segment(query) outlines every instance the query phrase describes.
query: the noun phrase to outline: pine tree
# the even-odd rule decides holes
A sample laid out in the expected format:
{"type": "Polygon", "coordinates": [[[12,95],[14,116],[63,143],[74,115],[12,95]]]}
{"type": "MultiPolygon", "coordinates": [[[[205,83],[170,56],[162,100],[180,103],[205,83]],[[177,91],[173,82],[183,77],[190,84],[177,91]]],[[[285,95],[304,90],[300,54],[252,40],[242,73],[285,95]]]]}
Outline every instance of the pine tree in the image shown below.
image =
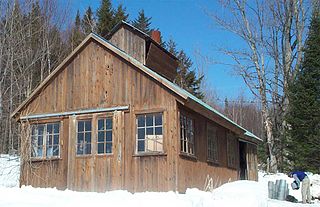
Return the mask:
{"type": "Polygon", "coordinates": [[[114,26],[120,22],[123,21],[127,21],[127,20],[129,16],[130,15],[126,13],[126,8],[122,6],[124,5],[120,4],[119,5],[115,13],[113,18],[113,22],[114,26]]]}
{"type": "Polygon", "coordinates": [[[197,97],[201,99],[205,98],[203,93],[202,93],[200,88],[202,79],[203,79],[203,76],[197,78],[195,71],[191,69],[193,64],[191,60],[186,54],[183,50],[182,50],[178,52],[176,48],[176,44],[171,38],[168,42],[168,45],[167,50],[178,58],[179,65],[178,66],[177,71],[177,75],[174,81],[177,84],[181,87],[185,89],[197,97]]]}
{"type": "Polygon", "coordinates": [[[81,27],[84,34],[87,35],[91,33],[91,32],[95,32],[95,23],[93,13],[90,6],[89,6],[85,13],[81,22],[81,27]]]}
{"type": "Polygon", "coordinates": [[[292,169],[311,171],[315,173],[320,173],[320,112],[320,35],[320,16],[319,9],[314,9],[311,21],[304,51],[304,58],[301,69],[290,87],[289,96],[289,110],[286,118],[289,126],[288,133],[288,157],[292,169]]]}
{"type": "Polygon", "coordinates": [[[143,8],[139,13],[137,19],[135,19],[132,23],[133,26],[139,29],[145,33],[149,35],[151,35],[151,34],[152,29],[150,27],[151,23],[151,19],[153,18],[149,17],[146,17],[143,8]]]}
{"type": "Polygon", "coordinates": [[[81,30],[81,22],[79,10],[78,9],[76,16],[74,25],[72,29],[69,42],[70,42],[71,50],[73,50],[80,44],[84,37],[84,35],[81,30]]]}
{"type": "Polygon", "coordinates": [[[110,0],[102,0],[101,4],[97,11],[97,30],[98,34],[104,37],[110,32],[114,25],[114,11],[110,0]]]}

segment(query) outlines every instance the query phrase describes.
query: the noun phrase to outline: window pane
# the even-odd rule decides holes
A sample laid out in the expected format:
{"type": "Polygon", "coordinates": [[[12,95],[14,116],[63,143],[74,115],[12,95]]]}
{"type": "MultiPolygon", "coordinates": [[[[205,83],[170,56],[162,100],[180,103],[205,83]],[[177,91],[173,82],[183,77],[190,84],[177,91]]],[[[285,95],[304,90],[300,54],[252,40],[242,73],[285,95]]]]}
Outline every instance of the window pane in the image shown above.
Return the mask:
{"type": "Polygon", "coordinates": [[[53,156],[58,156],[59,154],[59,146],[54,146],[53,149],[53,156]]]}
{"type": "Polygon", "coordinates": [[[102,132],[98,132],[98,142],[104,142],[104,131],[100,131],[102,132]]]}
{"type": "Polygon", "coordinates": [[[43,135],[44,131],[44,125],[38,125],[37,130],[38,128],[38,135],[43,135]]]}
{"type": "Polygon", "coordinates": [[[155,134],[158,135],[162,135],[162,127],[156,127],[155,130],[155,134]]]}
{"type": "Polygon", "coordinates": [[[98,143],[98,154],[103,154],[104,152],[104,143],[98,143]]]}
{"type": "Polygon", "coordinates": [[[83,143],[84,139],[84,134],[82,133],[78,133],[78,144],[79,144],[83,143]]]}
{"type": "Polygon", "coordinates": [[[141,116],[137,116],[138,122],[138,127],[144,127],[145,125],[145,116],[143,115],[139,115],[141,116]]]}
{"type": "Polygon", "coordinates": [[[54,140],[53,144],[57,145],[58,143],[59,145],[59,135],[54,135],[54,140]]]}
{"type": "Polygon", "coordinates": [[[48,133],[51,134],[53,133],[53,125],[51,124],[47,124],[47,135],[48,133]]]}
{"type": "Polygon", "coordinates": [[[46,145],[49,146],[47,145],[52,145],[52,135],[47,135],[47,141],[46,145]]]}
{"type": "Polygon", "coordinates": [[[84,131],[84,122],[83,121],[79,121],[78,124],[78,132],[80,132],[84,131]]]}
{"type": "Polygon", "coordinates": [[[106,141],[111,142],[112,140],[112,131],[107,131],[106,134],[106,141]]]}
{"type": "Polygon", "coordinates": [[[155,125],[162,125],[162,114],[156,114],[155,117],[155,125]]]}
{"type": "Polygon", "coordinates": [[[144,140],[142,140],[140,141],[139,139],[138,144],[138,152],[144,151],[145,149],[145,144],[144,140]]]}
{"type": "Polygon", "coordinates": [[[55,134],[59,133],[59,128],[60,124],[59,123],[55,123],[57,124],[54,124],[54,132],[55,134]]]}
{"type": "Polygon", "coordinates": [[[153,135],[154,134],[153,129],[155,128],[151,127],[149,128],[147,128],[146,131],[146,135],[153,135]]]}
{"type": "Polygon", "coordinates": [[[77,147],[77,153],[78,155],[81,154],[79,155],[83,154],[83,144],[78,144],[77,147]]]}
{"type": "Polygon", "coordinates": [[[53,154],[53,147],[51,146],[52,147],[47,147],[46,151],[46,155],[47,157],[51,157],[53,154]]]}
{"type": "Polygon", "coordinates": [[[37,150],[36,158],[37,157],[42,157],[43,155],[43,148],[41,147],[40,146],[37,150]]]}
{"type": "Polygon", "coordinates": [[[37,136],[39,137],[35,137],[35,139],[38,138],[38,139],[37,142],[38,140],[38,144],[39,146],[43,145],[43,136],[37,136]]]}
{"type": "Polygon", "coordinates": [[[146,126],[153,126],[153,115],[146,115],[146,126]]]}
{"type": "Polygon", "coordinates": [[[106,146],[106,153],[112,153],[112,143],[107,143],[106,146]]]}
{"type": "Polygon", "coordinates": [[[90,143],[91,143],[91,132],[86,132],[85,135],[85,142],[90,143]]]}
{"type": "Polygon", "coordinates": [[[85,121],[85,131],[91,131],[91,121],[85,121]]]}
{"type": "Polygon", "coordinates": [[[145,139],[145,129],[143,128],[139,129],[138,130],[138,139],[145,139]]]}
{"type": "Polygon", "coordinates": [[[91,144],[86,144],[85,147],[85,154],[91,154],[91,144]]]}
{"type": "Polygon", "coordinates": [[[106,119],[106,128],[107,130],[111,130],[112,128],[112,120],[113,119],[110,118],[106,119]]]}
{"type": "Polygon", "coordinates": [[[99,121],[98,119],[98,130],[104,130],[104,119],[100,119],[99,121]]]}

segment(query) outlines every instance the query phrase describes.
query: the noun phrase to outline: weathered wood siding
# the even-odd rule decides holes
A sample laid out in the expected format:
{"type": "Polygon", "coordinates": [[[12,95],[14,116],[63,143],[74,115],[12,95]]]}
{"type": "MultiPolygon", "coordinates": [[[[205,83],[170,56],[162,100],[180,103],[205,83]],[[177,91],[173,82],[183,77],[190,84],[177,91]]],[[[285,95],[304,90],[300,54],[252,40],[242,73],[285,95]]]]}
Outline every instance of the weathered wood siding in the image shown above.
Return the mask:
{"type": "Polygon", "coordinates": [[[168,79],[172,81],[176,78],[177,74],[176,70],[178,65],[178,62],[154,44],[152,42],[149,47],[149,48],[146,59],[146,65],[151,68],[158,73],[168,79]]]}
{"type": "MultiPolygon", "coordinates": [[[[91,42],[60,72],[22,112],[21,116],[27,115],[48,113],[70,111],[81,109],[102,108],[130,105],[129,111],[123,112],[116,112],[112,114],[114,125],[113,131],[114,135],[114,141],[113,155],[103,156],[94,154],[82,157],[77,157],[75,152],[76,124],[77,116],[71,116],[65,119],[63,129],[64,136],[68,142],[68,150],[65,144],[62,153],[67,154],[60,160],[65,164],[67,160],[67,173],[63,167],[64,185],[73,190],[100,191],[123,188],[132,191],[139,191],[154,190],[165,191],[175,189],[176,180],[177,138],[177,109],[175,96],[154,81],[95,42],[91,42]],[[162,111],[164,118],[164,155],[158,156],[135,156],[136,122],[136,113],[149,113],[154,111],[162,111]]],[[[58,185],[54,176],[50,178],[51,174],[47,174],[47,170],[39,165],[39,179],[35,180],[28,177],[20,183],[36,186],[48,186],[41,180],[48,177],[52,182],[52,186],[58,185]]],[[[94,120],[97,114],[87,115],[94,120]]],[[[27,173],[28,165],[24,165],[27,173]]],[[[92,137],[92,142],[97,138],[92,137]]],[[[54,166],[53,170],[59,170],[54,166]]]]}
{"type": "Polygon", "coordinates": [[[248,178],[249,180],[253,180],[258,181],[258,169],[257,162],[258,164],[257,155],[257,144],[247,143],[247,160],[248,178]]]}
{"type": "Polygon", "coordinates": [[[68,150],[68,125],[69,123],[68,118],[58,120],[54,120],[55,122],[59,121],[60,123],[60,159],[55,159],[43,161],[40,160],[36,161],[30,161],[31,148],[30,143],[30,134],[31,132],[30,127],[30,123],[22,123],[21,130],[21,137],[22,135],[21,144],[21,157],[20,180],[20,186],[25,185],[30,185],[38,187],[56,187],[59,189],[67,189],[67,182],[68,150]]]}
{"type": "MultiPolygon", "coordinates": [[[[184,155],[180,155],[178,160],[179,166],[177,175],[178,177],[178,186],[179,192],[184,192],[188,188],[195,187],[203,190],[206,180],[207,176],[213,179],[215,188],[229,181],[233,181],[238,179],[238,168],[232,168],[228,167],[227,156],[227,139],[226,135],[228,131],[227,129],[217,124],[194,112],[189,111],[182,107],[179,107],[179,112],[186,114],[194,120],[195,146],[195,158],[189,157],[184,155]],[[218,164],[215,164],[208,162],[207,155],[207,124],[210,124],[217,128],[218,146],[218,164]]],[[[237,150],[237,156],[239,153],[237,150]]],[[[236,161],[239,163],[239,160],[236,161]]],[[[180,140],[180,133],[179,138],[180,140]]]]}
{"type": "Polygon", "coordinates": [[[113,34],[109,41],[116,46],[127,53],[128,54],[142,63],[145,64],[146,54],[146,44],[144,39],[133,33],[125,27],[121,27],[118,31],[113,34]]]}

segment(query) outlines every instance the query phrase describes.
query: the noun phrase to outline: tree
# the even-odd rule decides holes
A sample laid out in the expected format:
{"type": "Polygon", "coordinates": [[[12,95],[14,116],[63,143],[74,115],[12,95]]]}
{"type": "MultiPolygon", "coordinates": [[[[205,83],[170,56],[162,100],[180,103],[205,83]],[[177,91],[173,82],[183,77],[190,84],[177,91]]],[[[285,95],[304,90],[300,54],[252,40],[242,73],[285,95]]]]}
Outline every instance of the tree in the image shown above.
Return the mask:
{"type": "Polygon", "coordinates": [[[114,25],[114,11],[110,0],[102,0],[101,4],[97,11],[97,30],[98,34],[104,37],[110,32],[114,25]]]}
{"type": "Polygon", "coordinates": [[[127,20],[129,16],[130,15],[126,13],[126,8],[122,6],[124,5],[120,4],[118,5],[120,6],[118,6],[116,11],[115,11],[113,19],[114,19],[113,21],[114,26],[120,22],[123,21],[127,21],[127,20]]]}
{"type": "Polygon", "coordinates": [[[214,14],[211,15],[215,22],[223,28],[239,37],[247,46],[240,49],[221,49],[222,52],[233,59],[234,63],[233,67],[242,78],[252,93],[260,100],[268,151],[270,171],[275,172],[282,167],[284,149],[283,140],[284,129],[286,125],[284,118],[289,101],[287,96],[288,86],[295,76],[301,61],[304,29],[305,13],[303,0],[293,0],[289,1],[279,0],[270,0],[268,1],[260,0],[252,2],[245,0],[223,0],[221,5],[230,11],[228,17],[224,17],[214,14]]]}
{"type": "Polygon", "coordinates": [[[308,37],[306,41],[306,45],[304,51],[304,58],[302,64],[301,70],[298,71],[297,75],[289,89],[289,108],[287,116],[286,116],[288,124],[288,160],[290,161],[290,165],[289,169],[297,169],[315,172],[316,173],[320,173],[320,144],[319,140],[320,134],[320,44],[319,46],[320,38],[320,10],[316,7],[313,11],[312,17],[309,29],[308,37]]]}
{"type": "Polygon", "coordinates": [[[138,16],[132,23],[133,26],[139,29],[143,32],[149,35],[151,35],[151,34],[152,29],[150,27],[151,23],[151,19],[153,18],[149,17],[146,17],[143,9],[139,11],[138,16]]]}
{"type": "Polygon", "coordinates": [[[91,33],[91,32],[95,32],[95,25],[94,16],[90,6],[89,6],[85,13],[81,22],[81,27],[84,34],[87,35],[91,33]]]}
{"type": "Polygon", "coordinates": [[[84,34],[82,33],[81,26],[81,22],[79,10],[78,9],[75,20],[74,25],[71,31],[70,40],[69,40],[70,42],[71,50],[73,50],[80,44],[84,37],[84,34]]]}
{"type": "Polygon", "coordinates": [[[179,65],[178,66],[177,71],[177,75],[174,81],[174,82],[194,95],[199,98],[202,99],[204,98],[204,94],[202,92],[200,88],[202,79],[203,79],[203,76],[197,78],[195,71],[191,69],[191,68],[193,64],[191,60],[186,54],[183,50],[182,50],[178,52],[176,48],[176,44],[171,38],[168,42],[168,46],[167,50],[178,58],[179,65]]]}

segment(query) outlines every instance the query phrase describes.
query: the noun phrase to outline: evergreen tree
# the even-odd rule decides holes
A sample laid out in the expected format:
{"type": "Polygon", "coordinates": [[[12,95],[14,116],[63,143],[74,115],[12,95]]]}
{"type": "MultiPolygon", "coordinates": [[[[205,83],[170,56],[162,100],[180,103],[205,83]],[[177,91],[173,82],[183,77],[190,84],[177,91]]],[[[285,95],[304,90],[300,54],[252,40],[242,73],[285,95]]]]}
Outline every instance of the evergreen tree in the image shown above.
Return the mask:
{"type": "Polygon", "coordinates": [[[115,13],[113,18],[113,22],[114,26],[120,22],[123,21],[127,21],[127,20],[129,16],[126,12],[126,8],[122,6],[124,5],[120,4],[119,5],[115,13]]]}
{"type": "Polygon", "coordinates": [[[90,33],[95,31],[95,23],[93,13],[90,6],[89,6],[84,15],[81,23],[81,27],[84,34],[86,35],[90,34],[90,33]]]}
{"type": "Polygon", "coordinates": [[[185,89],[197,97],[201,99],[203,99],[205,95],[201,92],[200,87],[203,76],[197,78],[196,74],[194,70],[192,70],[192,66],[193,64],[191,60],[186,54],[183,50],[182,50],[178,52],[177,53],[176,44],[171,38],[168,42],[168,45],[167,50],[178,58],[179,65],[178,66],[177,71],[177,75],[175,79],[175,83],[179,85],[181,87],[185,89]]]}
{"type": "Polygon", "coordinates": [[[98,34],[104,37],[110,32],[114,25],[114,11],[110,0],[102,0],[101,4],[97,11],[97,30],[98,34]]]}
{"type": "Polygon", "coordinates": [[[315,173],[320,173],[320,112],[320,35],[320,16],[319,9],[314,9],[304,51],[304,58],[301,69],[298,73],[290,88],[289,95],[289,110],[287,116],[288,128],[288,159],[290,162],[291,169],[311,171],[315,173]]]}
{"type": "Polygon", "coordinates": [[[81,22],[79,10],[78,9],[74,25],[71,31],[70,40],[69,40],[70,42],[71,50],[73,50],[80,44],[84,37],[84,35],[81,30],[81,22]]]}
{"type": "Polygon", "coordinates": [[[139,12],[138,16],[132,23],[132,25],[137,28],[144,32],[145,33],[149,35],[151,35],[151,34],[152,29],[150,27],[151,23],[151,19],[153,18],[149,17],[146,17],[143,9],[140,11],[139,12]]]}

